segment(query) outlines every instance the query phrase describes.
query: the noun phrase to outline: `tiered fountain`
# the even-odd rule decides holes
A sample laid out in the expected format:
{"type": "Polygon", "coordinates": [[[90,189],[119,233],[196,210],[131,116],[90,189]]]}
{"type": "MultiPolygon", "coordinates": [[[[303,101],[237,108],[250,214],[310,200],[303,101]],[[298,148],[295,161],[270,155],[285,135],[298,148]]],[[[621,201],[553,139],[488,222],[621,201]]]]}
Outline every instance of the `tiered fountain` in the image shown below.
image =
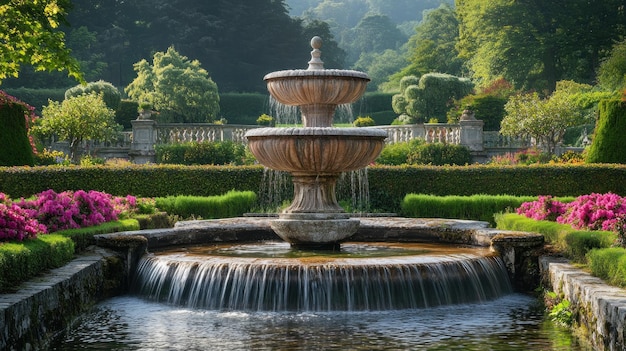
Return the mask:
{"type": "Polygon", "coordinates": [[[246,134],[251,151],[262,165],[275,170],[289,172],[292,176],[294,187],[294,200],[271,224],[272,229],[283,239],[294,246],[312,248],[336,248],[340,242],[353,235],[359,226],[359,220],[352,218],[338,205],[335,193],[336,182],[341,173],[361,169],[374,161],[382,149],[387,135],[384,130],[355,128],[334,128],[332,123],[337,106],[355,102],[362,96],[370,79],[365,73],[349,70],[325,70],[320,56],[321,38],[315,36],[311,41],[312,50],[308,70],[288,70],[273,72],[264,76],[268,89],[273,98],[282,104],[300,107],[304,128],[263,128],[250,131],[246,134]]]}
{"type": "MultiPolygon", "coordinates": [[[[176,304],[219,310],[324,311],[347,310],[378,310],[425,307],[486,300],[511,292],[503,261],[488,249],[431,244],[441,241],[440,231],[445,229],[448,242],[454,237],[464,243],[484,241],[484,232],[473,238],[468,226],[485,227],[485,222],[461,223],[450,220],[427,220],[393,218],[351,218],[337,203],[335,188],[340,173],[362,168],[373,162],[383,148],[386,134],[383,130],[359,128],[336,128],[331,125],[337,105],[353,103],[364,93],[369,77],[360,71],[324,69],[320,57],[321,40],[315,36],[311,42],[313,49],[308,69],[277,71],[265,76],[270,93],[280,103],[300,107],[304,128],[259,128],[247,133],[250,150],[264,166],[292,174],[295,195],[291,204],[276,219],[246,218],[185,222],[177,224],[177,234],[165,234],[180,245],[186,239],[195,238],[211,245],[171,250],[142,258],[137,271],[136,290],[153,298],[176,304]],[[404,244],[382,242],[393,237],[404,244]],[[359,242],[347,241],[356,231],[359,242]],[[275,241],[277,235],[288,243],[275,241]]],[[[159,235],[153,242],[157,246],[164,242],[159,235]]]]}

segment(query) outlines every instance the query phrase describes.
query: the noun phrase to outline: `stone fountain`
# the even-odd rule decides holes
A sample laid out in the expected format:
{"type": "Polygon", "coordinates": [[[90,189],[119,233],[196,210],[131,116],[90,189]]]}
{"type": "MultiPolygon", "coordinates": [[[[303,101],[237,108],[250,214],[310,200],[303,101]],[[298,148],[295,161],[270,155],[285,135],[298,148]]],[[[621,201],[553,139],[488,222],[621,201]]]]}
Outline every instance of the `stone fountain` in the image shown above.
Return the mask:
{"type": "Polygon", "coordinates": [[[286,70],[269,73],[264,78],[270,93],[275,100],[286,105],[299,107],[302,115],[303,128],[261,128],[250,131],[246,134],[250,149],[260,163],[269,168],[290,173],[294,183],[294,198],[290,206],[280,213],[278,219],[271,222],[272,229],[284,240],[297,247],[316,248],[337,248],[339,243],[353,235],[358,230],[359,220],[349,216],[337,202],[335,191],[337,180],[341,173],[361,169],[373,162],[382,150],[387,133],[383,130],[358,128],[333,128],[333,119],[337,106],[355,102],[362,96],[370,79],[365,73],[351,70],[324,69],[320,56],[321,38],[315,36],[311,41],[311,59],[306,70],[286,70]]]}

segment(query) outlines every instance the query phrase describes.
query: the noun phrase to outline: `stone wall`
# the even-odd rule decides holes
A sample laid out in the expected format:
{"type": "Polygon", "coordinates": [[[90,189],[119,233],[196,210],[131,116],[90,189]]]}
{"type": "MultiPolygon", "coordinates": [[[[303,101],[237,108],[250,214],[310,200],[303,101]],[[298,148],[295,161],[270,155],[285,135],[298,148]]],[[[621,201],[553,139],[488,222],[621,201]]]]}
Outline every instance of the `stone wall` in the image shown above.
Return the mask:
{"type": "Polygon", "coordinates": [[[626,290],[607,285],[604,281],[585,272],[573,266],[563,259],[551,257],[543,257],[539,259],[544,287],[550,287],[563,299],[567,299],[573,312],[575,328],[581,331],[589,340],[597,350],[609,350],[613,351],[626,350],[626,290]]]}
{"type": "Polygon", "coordinates": [[[68,327],[73,320],[102,299],[117,294],[124,289],[125,273],[123,260],[111,252],[100,250],[100,251],[82,255],[61,268],[55,269],[43,276],[31,280],[25,283],[14,293],[0,294],[0,350],[32,350],[45,349],[53,336],[68,327]]]}

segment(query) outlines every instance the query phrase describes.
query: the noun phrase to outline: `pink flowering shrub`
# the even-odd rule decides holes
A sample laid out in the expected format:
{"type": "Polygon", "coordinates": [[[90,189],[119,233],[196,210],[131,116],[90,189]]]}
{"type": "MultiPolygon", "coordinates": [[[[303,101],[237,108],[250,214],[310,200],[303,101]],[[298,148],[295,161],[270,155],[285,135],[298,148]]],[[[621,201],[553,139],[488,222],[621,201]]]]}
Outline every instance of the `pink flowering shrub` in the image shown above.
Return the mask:
{"type": "Polygon", "coordinates": [[[27,211],[31,216],[47,226],[49,232],[59,231],[58,230],[78,228],[96,225],[106,222],[116,220],[121,210],[115,208],[112,196],[103,192],[93,191],[86,192],[82,190],[57,193],[52,190],[47,190],[37,195],[34,200],[23,200],[18,204],[27,211]]]}
{"type": "Polygon", "coordinates": [[[47,228],[39,223],[37,220],[30,217],[29,213],[17,205],[11,202],[9,198],[4,194],[0,192],[0,241],[16,240],[21,241],[30,238],[35,238],[38,234],[47,232],[47,228]]]}
{"type": "Polygon", "coordinates": [[[547,220],[554,221],[565,212],[565,204],[553,199],[551,196],[539,196],[537,201],[529,202],[524,202],[516,211],[517,213],[536,220],[547,220]]]}
{"type": "Polygon", "coordinates": [[[615,194],[611,193],[602,194],[592,193],[592,194],[580,196],[570,203],[566,204],[561,203],[553,199],[549,196],[540,196],[537,201],[523,203],[516,211],[517,213],[533,219],[542,220],[552,220],[562,224],[568,224],[577,229],[617,231],[624,227],[624,222],[626,219],[626,199],[615,194]]]}

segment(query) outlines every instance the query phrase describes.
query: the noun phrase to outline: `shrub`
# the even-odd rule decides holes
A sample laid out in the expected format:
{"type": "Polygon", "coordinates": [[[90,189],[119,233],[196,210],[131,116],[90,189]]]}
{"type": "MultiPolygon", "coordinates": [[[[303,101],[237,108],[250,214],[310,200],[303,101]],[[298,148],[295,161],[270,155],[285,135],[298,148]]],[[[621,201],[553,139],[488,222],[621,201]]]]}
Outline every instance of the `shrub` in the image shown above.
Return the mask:
{"type": "Polygon", "coordinates": [[[219,102],[221,115],[227,118],[231,124],[241,124],[254,125],[259,115],[268,110],[268,99],[267,94],[251,93],[220,93],[220,100],[219,102]]]}
{"type": "Polygon", "coordinates": [[[16,204],[27,212],[31,218],[34,218],[47,227],[48,232],[53,232],[65,229],[78,228],[92,226],[109,221],[116,220],[120,211],[114,207],[113,198],[110,194],[94,191],[86,192],[82,190],[73,192],[69,191],[58,193],[52,190],[48,190],[39,194],[32,200],[21,200],[16,204]]]}
{"type": "Polygon", "coordinates": [[[223,195],[206,197],[192,196],[174,196],[162,198],[156,198],[156,206],[171,215],[176,215],[185,218],[202,218],[206,219],[236,217],[241,215],[250,209],[256,201],[256,194],[251,191],[237,192],[233,190],[223,195]]]}
{"type": "Polygon", "coordinates": [[[28,136],[28,130],[33,122],[35,121],[34,108],[5,93],[0,90],[0,121],[3,125],[0,129],[0,145],[2,145],[2,152],[0,152],[0,166],[17,166],[28,165],[32,166],[34,164],[33,151],[33,147],[28,136]]]}
{"type": "Polygon", "coordinates": [[[35,238],[39,234],[47,232],[47,228],[31,216],[30,213],[8,199],[5,194],[0,193],[0,242],[14,240],[21,241],[25,239],[35,238]]]}
{"type": "Polygon", "coordinates": [[[241,165],[245,163],[246,154],[244,145],[230,141],[222,141],[220,142],[195,142],[175,144],[169,144],[157,145],[155,149],[156,153],[156,162],[164,164],[201,165],[229,165],[227,164],[241,165]]]}
{"type": "Polygon", "coordinates": [[[115,112],[115,120],[118,124],[122,125],[125,130],[132,129],[132,125],[131,121],[136,120],[138,116],[137,110],[138,112],[139,105],[137,102],[129,100],[121,100],[117,109],[115,112]]]}
{"type": "Polygon", "coordinates": [[[604,100],[599,103],[599,116],[595,132],[592,143],[587,152],[586,162],[591,163],[626,163],[626,144],[623,139],[623,131],[626,130],[626,101],[616,100],[604,100]]]}
{"type": "Polygon", "coordinates": [[[414,149],[425,142],[421,139],[414,139],[408,142],[401,142],[390,144],[385,145],[383,149],[378,157],[375,161],[376,163],[386,165],[400,165],[407,164],[407,159],[412,149],[414,149]]]}
{"type": "Polygon", "coordinates": [[[369,116],[363,117],[359,116],[358,118],[354,120],[353,125],[356,127],[360,127],[375,126],[376,124],[374,120],[370,117],[369,116]]]}
{"type": "Polygon", "coordinates": [[[615,247],[613,248],[595,249],[590,251],[587,255],[588,265],[593,275],[594,275],[606,281],[611,284],[622,287],[626,287],[626,249],[615,247]]]}
{"type": "Polygon", "coordinates": [[[256,121],[257,125],[270,127],[274,127],[275,125],[275,120],[273,117],[266,114],[263,114],[259,116],[256,121]]]}
{"type": "Polygon", "coordinates": [[[407,163],[412,164],[435,165],[439,166],[444,165],[465,165],[471,163],[471,154],[468,148],[464,146],[439,143],[429,143],[427,144],[423,144],[410,151],[407,157],[407,163]]]}
{"type": "Polygon", "coordinates": [[[494,219],[494,213],[504,212],[515,209],[525,202],[533,198],[529,196],[524,197],[504,195],[486,195],[482,194],[469,196],[457,196],[453,195],[443,196],[438,196],[422,194],[407,194],[401,204],[402,212],[403,215],[416,218],[423,217],[429,218],[433,217],[467,219],[485,221],[495,224],[494,219]]]}

